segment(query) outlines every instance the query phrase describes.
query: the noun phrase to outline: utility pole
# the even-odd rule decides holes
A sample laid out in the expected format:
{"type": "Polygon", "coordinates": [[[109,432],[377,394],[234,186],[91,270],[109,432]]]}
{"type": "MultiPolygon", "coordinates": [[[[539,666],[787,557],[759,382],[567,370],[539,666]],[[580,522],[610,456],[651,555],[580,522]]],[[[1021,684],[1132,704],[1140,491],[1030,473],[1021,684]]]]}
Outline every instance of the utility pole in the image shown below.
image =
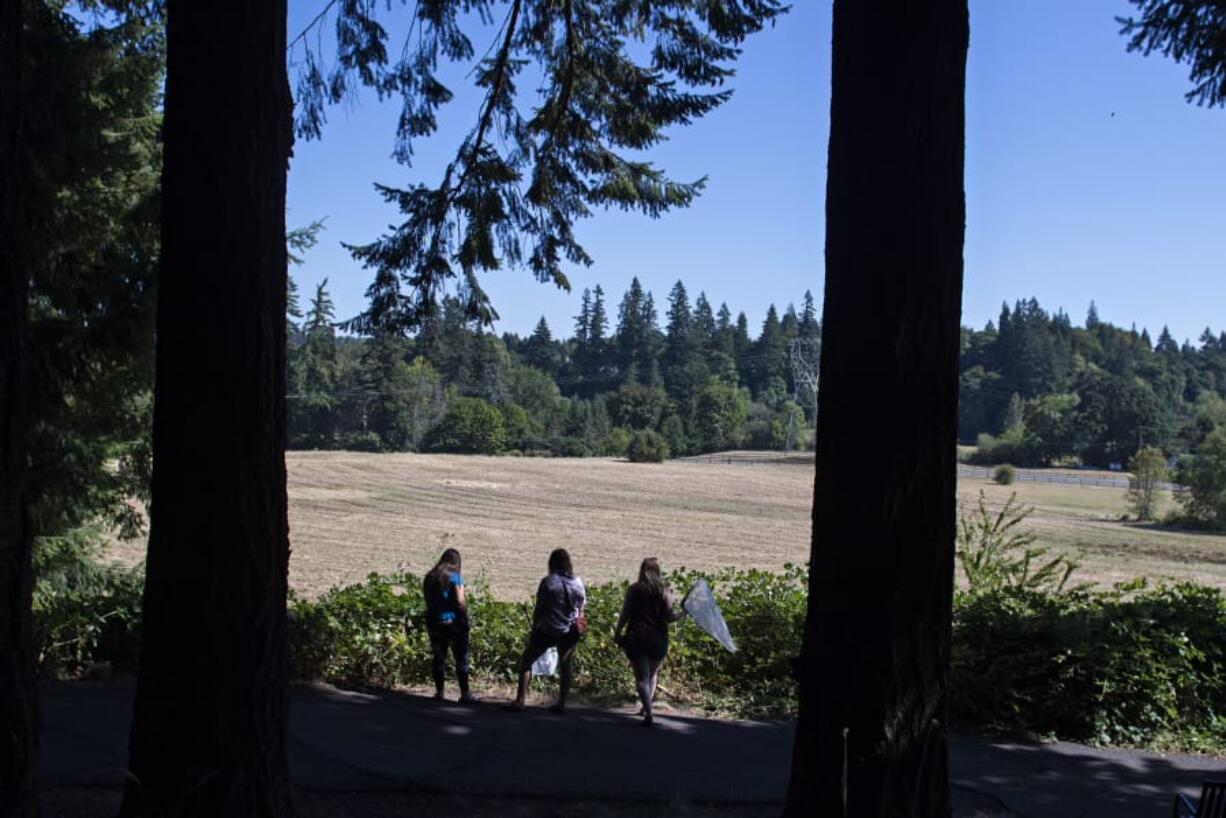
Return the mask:
{"type": "Polygon", "coordinates": [[[789,452],[796,441],[800,421],[808,428],[810,413],[815,424],[816,419],[819,372],[820,342],[815,339],[797,338],[792,341],[789,356],[793,377],[792,408],[789,417],[788,430],[784,450],[789,452]]]}

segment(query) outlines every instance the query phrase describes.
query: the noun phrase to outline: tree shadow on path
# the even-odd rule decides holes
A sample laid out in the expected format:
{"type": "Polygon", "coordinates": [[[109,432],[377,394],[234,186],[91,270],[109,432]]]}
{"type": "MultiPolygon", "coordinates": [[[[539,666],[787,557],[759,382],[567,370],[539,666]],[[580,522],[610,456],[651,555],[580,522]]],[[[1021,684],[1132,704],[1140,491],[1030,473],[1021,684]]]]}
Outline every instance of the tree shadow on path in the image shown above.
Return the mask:
{"type": "MultiPolygon", "coordinates": [[[[500,799],[528,806],[566,802],[606,805],[615,814],[655,814],[662,805],[717,804],[751,814],[773,814],[786,789],[792,732],[790,724],[662,716],[653,728],[645,728],[631,710],[577,708],[562,717],[540,708],[513,714],[494,701],[466,707],[399,692],[353,692],[322,686],[294,686],[291,699],[290,762],[297,790],[317,799],[411,797],[428,800],[461,797],[495,805],[500,799]]],[[[1217,759],[955,736],[951,745],[953,797],[959,815],[1012,813],[1023,816],[1157,818],[1168,815],[1173,792],[1197,793],[1201,779],[1226,772],[1226,765],[1217,759]]],[[[128,683],[49,683],[44,685],[43,781],[48,788],[117,788],[123,785],[132,688],[128,683]]]]}

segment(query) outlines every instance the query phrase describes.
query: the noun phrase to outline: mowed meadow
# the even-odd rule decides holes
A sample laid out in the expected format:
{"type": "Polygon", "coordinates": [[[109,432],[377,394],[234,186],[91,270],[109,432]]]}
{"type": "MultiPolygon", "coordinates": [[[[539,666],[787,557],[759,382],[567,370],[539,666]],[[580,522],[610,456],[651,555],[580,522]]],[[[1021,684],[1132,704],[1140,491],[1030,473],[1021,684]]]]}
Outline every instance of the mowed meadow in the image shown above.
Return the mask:
{"type": "MultiPolygon", "coordinates": [[[[524,599],[533,593],[551,549],[565,546],[574,556],[577,570],[589,583],[631,579],[642,556],[658,556],[666,566],[709,570],[729,566],[772,570],[808,560],[813,473],[811,465],[669,462],[654,466],[600,458],[567,459],[338,452],[291,452],[287,454],[291,535],[290,583],[293,590],[311,597],[333,586],[358,581],[371,571],[425,571],[445,546],[462,550],[466,579],[482,583],[501,599],[524,599]]],[[[983,490],[990,508],[999,508],[1015,491],[1019,502],[1035,509],[1026,524],[1046,544],[1081,561],[1080,579],[1105,584],[1135,577],[1192,579],[1226,589],[1226,536],[1173,530],[1120,521],[1126,510],[1122,488],[1020,482],[1006,488],[980,478],[963,478],[959,484],[959,503],[969,512],[983,490]]],[[[126,563],[143,559],[144,541],[113,544],[110,553],[126,563]]],[[[1164,510],[1172,499],[1163,494],[1164,510]]]]}

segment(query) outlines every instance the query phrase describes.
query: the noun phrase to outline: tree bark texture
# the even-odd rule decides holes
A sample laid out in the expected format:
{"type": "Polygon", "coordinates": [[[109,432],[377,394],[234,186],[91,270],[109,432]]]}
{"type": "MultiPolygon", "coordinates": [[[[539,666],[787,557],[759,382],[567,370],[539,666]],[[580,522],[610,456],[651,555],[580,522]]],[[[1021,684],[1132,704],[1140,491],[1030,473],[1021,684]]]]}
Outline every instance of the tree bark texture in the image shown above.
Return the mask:
{"type": "Polygon", "coordinates": [[[831,126],[828,161],[825,287],[812,556],[807,619],[799,670],[800,706],[785,816],[949,816],[946,728],[955,531],[955,445],[964,226],[964,96],[968,22],[967,0],[834,0],[831,126]]]}
{"type": "Polygon", "coordinates": [[[130,778],[121,812],[122,816],[284,816],[292,813],[286,754],[287,720],[286,609],[288,546],[285,450],[285,340],[286,262],[284,218],[287,164],[292,142],[291,103],[286,72],[286,1],[170,0],[168,7],[168,59],[165,102],[161,264],[158,298],[152,505],[140,664],[130,744],[130,778]]]}
{"type": "Polygon", "coordinates": [[[26,475],[26,446],[28,417],[29,369],[26,322],[28,272],[24,262],[28,244],[22,205],[21,80],[22,0],[0,0],[0,815],[21,818],[37,815],[38,710],[36,697],[31,605],[32,586],[31,533],[26,475]]]}

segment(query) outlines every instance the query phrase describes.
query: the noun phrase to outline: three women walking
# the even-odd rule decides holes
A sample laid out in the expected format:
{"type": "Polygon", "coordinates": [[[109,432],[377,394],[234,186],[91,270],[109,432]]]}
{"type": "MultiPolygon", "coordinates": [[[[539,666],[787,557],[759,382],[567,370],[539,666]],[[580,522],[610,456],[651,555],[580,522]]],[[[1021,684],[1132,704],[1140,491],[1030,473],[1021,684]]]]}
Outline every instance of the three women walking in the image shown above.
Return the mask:
{"type": "MultiPolygon", "coordinates": [[[[576,575],[568,551],[558,548],[548,558],[548,574],[539,582],[532,618],[532,627],[517,667],[518,685],[511,709],[522,710],[534,663],[551,647],[558,653],[559,685],[558,698],[551,711],[564,713],[574,674],[574,653],[586,630],[585,607],[588,598],[582,580],[576,575]]],[[[622,647],[631,665],[645,726],[654,724],[654,701],[660,669],[668,653],[670,623],[686,617],[683,599],[680,610],[675,609],[672,594],[662,581],[659,563],[655,557],[642,560],[637,580],[627,589],[614,632],[615,642],[622,647]]],[[[432,668],[436,699],[443,699],[448,651],[454,656],[461,703],[476,702],[469,689],[469,623],[460,553],[449,547],[423,581],[427,626],[432,652],[432,668]]]]}

